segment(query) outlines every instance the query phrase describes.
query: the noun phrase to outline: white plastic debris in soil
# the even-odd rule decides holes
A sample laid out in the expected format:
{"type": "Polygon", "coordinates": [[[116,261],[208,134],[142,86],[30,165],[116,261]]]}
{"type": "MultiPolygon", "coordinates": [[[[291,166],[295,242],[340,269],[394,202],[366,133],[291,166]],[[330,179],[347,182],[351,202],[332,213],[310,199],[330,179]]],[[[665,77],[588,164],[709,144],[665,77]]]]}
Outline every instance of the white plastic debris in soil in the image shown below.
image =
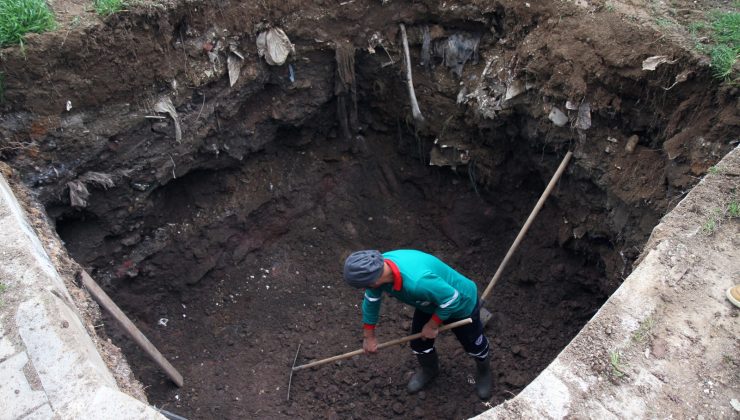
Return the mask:
{"type": "Polygon", "coordinates": [[[174,105],[170,97],[164,96],[155,104],[154,108],[155,112],[166,113],[173,119],[175,126],[175,132],[176,142],[180,143],[182,139],[182,134],[179,121],[178,115],[174,105]]]}
{"type": "Polygon", "coordinates": [[[242,65],[243,60],[239,57],[233,54],[229,54],[227,58],[227,64],[230,86],[234,86],[237,81],[239,77],[242,65]]]}
{"type": "Polygon", "coordinates": [[[672,60],[667,56],[653,56],[644,60],[642,64],[642,70],[655,71],[657,67],[661,64],[665,63],[672,64],[678,60],[672,60]]]}
{"type": "Polygon", "coordinates": [[[280,65],[284,64],[290,54],[295,54],[294,46],[290,41],[286,34],[279,28],[271,28],[266,31],[261,32],[258,36],[256,42],[259,56],[264,58],[269,65],[280,65]]]}

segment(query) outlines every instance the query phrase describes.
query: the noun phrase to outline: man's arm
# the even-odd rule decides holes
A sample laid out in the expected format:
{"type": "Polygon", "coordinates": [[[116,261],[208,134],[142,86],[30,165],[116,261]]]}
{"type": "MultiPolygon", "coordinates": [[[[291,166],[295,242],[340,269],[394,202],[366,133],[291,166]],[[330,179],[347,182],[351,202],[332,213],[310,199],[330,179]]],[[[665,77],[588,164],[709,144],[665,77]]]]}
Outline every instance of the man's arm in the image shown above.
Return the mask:
{"type": "Polygon", "coordinates": [[[362,306],[363,330],[363,348],[366,353],[375,353],[377,350],[377,341],[375,333],[375,327],[378,321],[380,308],[382,300],[382,291],[379,289],[366,289],[362,306]]]}

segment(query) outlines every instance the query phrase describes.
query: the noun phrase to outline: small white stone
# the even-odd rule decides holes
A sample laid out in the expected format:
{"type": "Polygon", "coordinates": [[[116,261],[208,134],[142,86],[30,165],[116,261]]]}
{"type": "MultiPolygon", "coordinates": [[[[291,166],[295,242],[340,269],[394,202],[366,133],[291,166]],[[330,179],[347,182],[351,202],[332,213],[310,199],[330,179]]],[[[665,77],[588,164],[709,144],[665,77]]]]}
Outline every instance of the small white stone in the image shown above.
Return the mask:
{"type": "Polygon", "coordinates": [[[568,121],[568,117],[559,109],[557,107],[553,107],[549,113],[548,117],[556,126],[561,127],[566,125],[568,121]]]}
{"type": "Polygon", "coordinates": [[[733,408],[735,410],[739,412],[740,412],[740,401],[739,401],[736,399],[731,399],[730,402],[730,404],[733,408]]]}

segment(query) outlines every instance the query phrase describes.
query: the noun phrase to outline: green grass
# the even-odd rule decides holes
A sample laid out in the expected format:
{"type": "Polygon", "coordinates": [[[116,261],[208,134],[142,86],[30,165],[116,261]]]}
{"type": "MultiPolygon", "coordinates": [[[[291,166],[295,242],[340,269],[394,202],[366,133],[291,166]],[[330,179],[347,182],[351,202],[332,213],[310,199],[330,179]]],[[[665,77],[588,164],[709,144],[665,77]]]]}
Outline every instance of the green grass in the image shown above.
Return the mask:
{"type": "Polygon", "coordinates": [[[733,76],[734,70],[734,66],[740,55],[740,12],[717,13],[712,14],[710,26],[713,40],[716,44],[710,49],[711,64],[713,75],[717,78],[727,81],[732,80],[737,81],[737,76],[733,76]]]}
{"type": "Polygon", "coordinates": [[[659,18],[661,17],[657,18],[656,18],[655,22],[659,27],[664,28],[671,26],[675,25],[674,24],[671,20],[664,18],[659,18]]]}
{"type": "Polygon", "coordinates": [[[733,218],[735,218],[740,217],[740,203],[737,202],[739,201],[732,201],[728,206],[728,212],[727,210],[728,217],[733,218]]]}
{"type": "Polygon", "coordinates": [[[726,214],[728,218],[736,218],[740,217],[740,203],[738,200],[737,193],[734,189],[732,192],[732,196],[726,210],[726,214]]]}
{"type": "Polygon", "coordinates": [[[722,210],[716,208],[711,211],[709,216],[702,226],[702,230],[705,234],[709,235],[713,234],[719,225],[722,214],[722,210]]]}
{"type": "Polygon", "coordinates": [[[0,307],[2,307],[3,303],[2,296],[1,296],[7,289],[7,285],[0,283],[0,307]]]}
{"type": "Polygon", "coordinates": [[[740,12],[729,12],[725,13],[715,13],[713,16],[713,20],[711,26],[714,31],[714,37],[717,42],[723,44],[737,48],[740,46],[740,12]]]}
{"type": "Polygon", "coordinates": [[[617,351],[612,351],[609,355],[610,359],[610,363],[612,367],[612,374],[618,378],[623,378],[626,374],[622,365],[621,354],[617,351]]]}
{"type": "Polygon", "coordinates": [[[98,14],[102,16],[107,16],[115,13],[123,9],[124,5],[123,0],[95,0],[95,9],[98,14]]]}
{"type": "Polygon", "coordinates": [[[696,21],[696,22],[689,23],[688,28],[691,34],[697,37],[701,32],[706,31],[708,27],[706,22],[696,21]]]}
{"type": "Polygon", "coordinates": [[[0,0],[0,46],[15,44],[22,44],[23,38],[27,33],[39,33],[54,29],[56,26],[54,16],[46,4],[45,0],[0,0]]]}
{"type": "MultiPolygon", "coordinates": [[[[725,219],[732,219],[740,217],[740,200],[738,197],[738,192],[736,189],[732,189],[729,194],[727,201],[723,200],[726,204],[722,204],[720,208],[713,208],[705,221],[702,225],[702,230],[705,234],[709,235],[713,234],[725,219]]],[[[709,172],[712,172],[711,167],[709,172]]]]}
{"type": "Polygon", "coordinates": [[[687,28],[696,41],[695,48],[702,53],[709,55],[712,74],[717,79],[735,84],[740,82],[740,76],[735,69],[737,61],[740,56],[740,12],[727,12],[713,11],[708,14],[706,21],[698,21],[690,23],[687,28]]]}
{"type": "Polygon", "coordinates": [[[738,58],[738,52],[735,50],[725,45],[719,45],[712,48],[710,52],[712,72],[715,77],[722,80],[729,80],[733,72],[733,67],[738,58]]]}
{"type": "Polygon", "coordinates": [[[632,335],[632,341],[640,343],[643,342],[652,335],[652,329],[654,325],[654,321],[652,317],[648,317],[640,323],[639,327],[632,335]]]}

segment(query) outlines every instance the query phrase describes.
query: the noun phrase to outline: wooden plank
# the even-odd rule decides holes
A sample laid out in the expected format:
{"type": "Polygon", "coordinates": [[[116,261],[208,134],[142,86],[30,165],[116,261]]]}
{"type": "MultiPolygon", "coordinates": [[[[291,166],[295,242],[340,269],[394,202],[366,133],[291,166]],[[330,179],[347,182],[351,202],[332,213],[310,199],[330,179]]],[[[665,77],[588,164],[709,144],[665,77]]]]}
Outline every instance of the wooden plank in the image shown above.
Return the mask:
{"type": "Polygon", "coordinates": [[[142,348],[157,365],[164,370],[168,377],[179,387],[183,387],[183,377],[168,361],[147,338],[120,309],[84,270],[80,272],[80,277],[83,285],[100,305],[108,311],[119,324],[130,338],[141,348],[142,348]]]}

